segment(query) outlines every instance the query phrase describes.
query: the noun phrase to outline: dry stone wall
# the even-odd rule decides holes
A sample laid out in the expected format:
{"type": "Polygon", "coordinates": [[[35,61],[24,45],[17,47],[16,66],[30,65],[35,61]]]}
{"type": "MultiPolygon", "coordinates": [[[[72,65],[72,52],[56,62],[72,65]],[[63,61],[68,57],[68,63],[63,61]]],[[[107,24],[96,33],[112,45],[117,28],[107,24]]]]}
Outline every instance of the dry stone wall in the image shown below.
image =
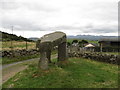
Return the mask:
{"type": "Polygon", "coordinates": [[[71,48],[68,47],[68,52],[69,50],[68,55],[70,57],[81,57],[89,59],[98,61],[105,62],[113,64],[118,64],[119,66],[120,55],[104,54],[99,52],[85,52],[84,50],[80,51],[82,50],[78,50],[74,51],[76,50],[72,51],[71,52],[71,48]]]}
{"type": "Polygon", "coordinates": [[[72,53],[68,53],[68,56],[71,57],[81,57],[89,59],[98,61],[105,62],[113,64],[118,64],[119,66],[120,55],[113,55],[109,54],[95,53],[96,52],[92,53],[94,52],[90,53],[86,53],[88,52],[83,53],[77,52],[79,53],[74,52],[72,53]]]}
{"type": "Polygon", "coordinates": [[[10,50],[8,51],[4,50],[6,51],[2,51],[0,52],[1,54],[0,53],[1,57],[11,57],[24,56],[32,55],[39,54],[39,51],[35,49],[28,50],[24,49],[22,50],[10,50]]]}

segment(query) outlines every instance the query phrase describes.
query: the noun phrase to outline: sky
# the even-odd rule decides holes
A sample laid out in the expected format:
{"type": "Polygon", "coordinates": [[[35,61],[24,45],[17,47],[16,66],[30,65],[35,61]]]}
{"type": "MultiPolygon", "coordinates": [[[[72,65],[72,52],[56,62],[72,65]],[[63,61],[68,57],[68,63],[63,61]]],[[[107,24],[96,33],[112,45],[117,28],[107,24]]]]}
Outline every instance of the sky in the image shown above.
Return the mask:
{"type": "Polygon", "coordinates": [[[68,35],[100,35],[113,36],[117,36],[118,34],[118,0],[0,0],[0,26],[0,31],[9,32],[7,33],[12,33],[12,25],[13,27],[13,34],[20,36],[20,35],[28,38],[31,37],[40,37],[46,34],[57,31],[61,31],[67,34],[68,35]]]}

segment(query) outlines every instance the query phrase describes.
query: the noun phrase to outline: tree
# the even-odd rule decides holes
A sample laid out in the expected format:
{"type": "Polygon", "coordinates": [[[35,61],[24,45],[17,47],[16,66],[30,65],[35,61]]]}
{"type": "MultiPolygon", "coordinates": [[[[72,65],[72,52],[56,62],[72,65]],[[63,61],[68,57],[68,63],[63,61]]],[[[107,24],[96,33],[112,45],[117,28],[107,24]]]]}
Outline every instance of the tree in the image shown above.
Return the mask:
{"type": "Polygon", "coordinates": [[[78,40],[74,40],[73,39],[72,44],[74,43],[78,43],[78,40]]]}
{"type": "Polygon", "coordinates": [[[82,47],[85,45],[83,44],[88,44],[88,41],[86,40],[82,40],[78,42],[79,46],[82,47]]]}
{"type": "Polygon", "coordinates": [[[79,43],[78,41],[79,47],[83,47],[82,41],[79,41],[79,43]]]}
{"type": "Polygon", "coordinates": [[[88,42],[89,41],[85,40],[80,41],[83,43],[81,44],[88,44],[88,42]]]}
{"type": "Polygon", "coordinates": [[[70,42],[67,42],[67,46],[70,46],[71,45],[70,42]]]}

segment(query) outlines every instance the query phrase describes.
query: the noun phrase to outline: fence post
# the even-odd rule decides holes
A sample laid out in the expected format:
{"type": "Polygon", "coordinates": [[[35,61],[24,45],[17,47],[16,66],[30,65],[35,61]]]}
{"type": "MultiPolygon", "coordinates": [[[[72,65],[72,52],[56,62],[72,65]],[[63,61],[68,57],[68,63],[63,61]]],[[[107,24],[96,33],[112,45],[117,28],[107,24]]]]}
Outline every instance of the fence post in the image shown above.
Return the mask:
{"type": "Polygon", "coordinates": [[[28,49],[27,40],[26,41],[26,49],[28,49]]]}
{"type": "Polygon", "coordinates": [[[101,42],[100,48],[100,52],[102,52],[102,44],[101,42]]]}

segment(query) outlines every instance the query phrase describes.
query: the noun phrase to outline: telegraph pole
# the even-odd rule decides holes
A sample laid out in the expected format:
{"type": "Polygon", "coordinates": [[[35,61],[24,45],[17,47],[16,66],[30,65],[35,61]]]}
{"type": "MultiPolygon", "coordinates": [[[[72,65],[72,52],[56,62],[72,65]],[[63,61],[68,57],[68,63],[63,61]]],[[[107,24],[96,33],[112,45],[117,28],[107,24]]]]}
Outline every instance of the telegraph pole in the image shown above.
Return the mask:
{"type": "Polygon", "coordinates": [[[13,26],[11,26],[12,35],[11,38],[11,45],[12,57],[14,56],[13,45],[13,26]]]}
{"type": "Polygon", "coordinates": [[[100,52],[102,52],[102,47],[103,47],[101,42],[100,48],[100,52]]]}
{"type": "Polygon", "coordinates": [[[27,39],[26,42],[26,50],[28,49],[27,45],[28,47],[27,43],[27,39]]]}
{"type": "MultiPolygon", "coordinates": [[[[26,44],[26,51],[28,49],[27,40],[26,38],[25,40],[26,44]]],[[[25,39],[24,35],[24,30],[23,32],[23,36],[25,39]]]]}
{"type": "MultiPolygon", "coordinates": [[[[11,50],[13,50],[13,37],[12,35],[11,37],[11,50]]],[[[13,26],[11,26],[11,28],[12,34],[13,36],[13,26]]]]}

